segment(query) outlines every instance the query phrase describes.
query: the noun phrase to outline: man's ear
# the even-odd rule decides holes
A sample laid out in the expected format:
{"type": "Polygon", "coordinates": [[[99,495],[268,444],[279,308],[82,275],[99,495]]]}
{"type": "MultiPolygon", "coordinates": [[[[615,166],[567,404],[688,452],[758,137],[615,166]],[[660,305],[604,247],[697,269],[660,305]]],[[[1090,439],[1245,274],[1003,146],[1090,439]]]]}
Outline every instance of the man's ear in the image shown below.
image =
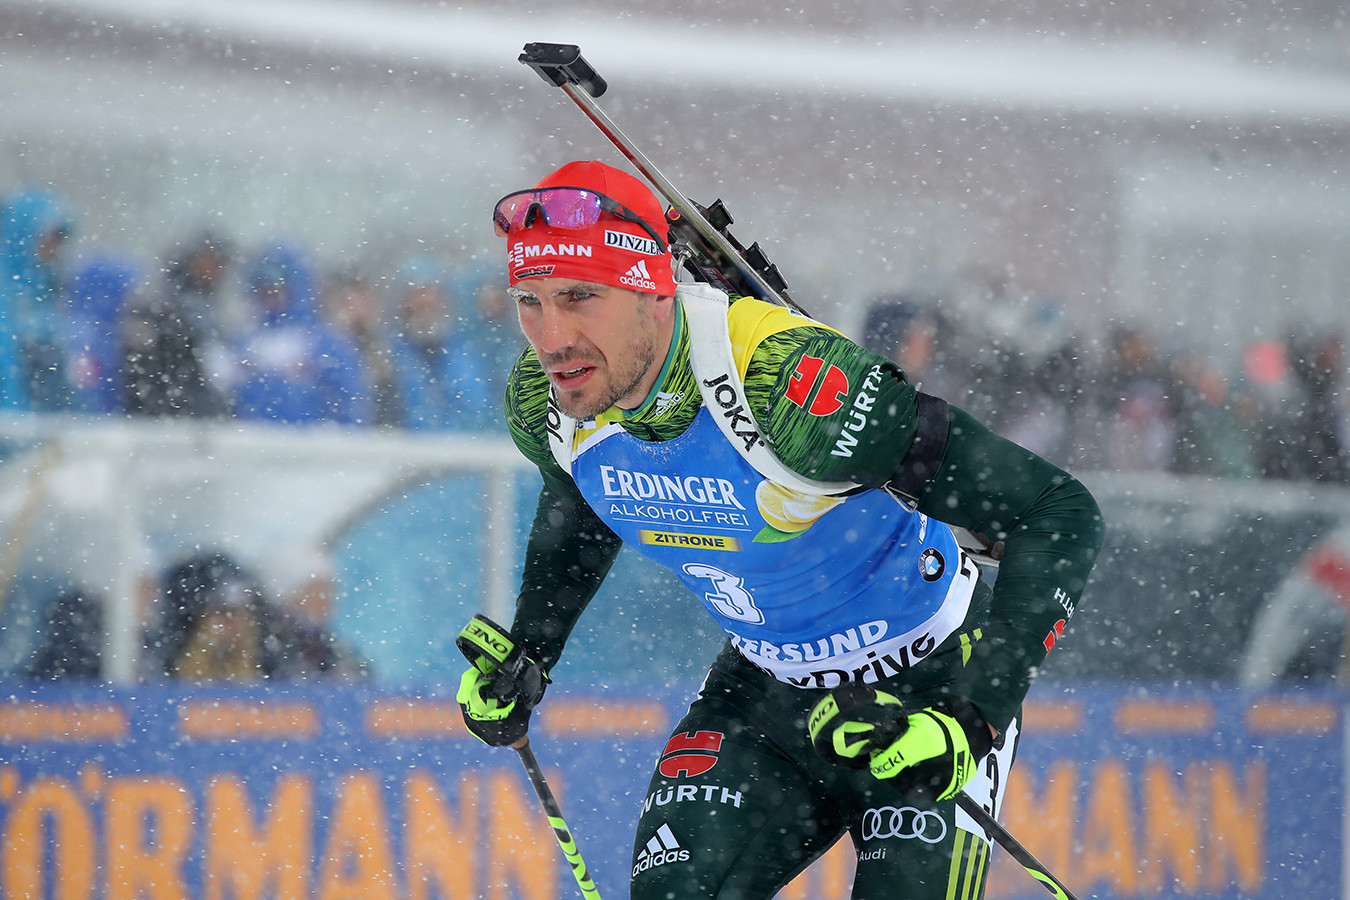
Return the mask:
{"type": "Polygon", "coordinates": [[[659,320],[663,320],[673,313],[675,306],[673,295],[664,296],[657,294],[649,294],[653,299],[653,309],[655,317],[659,320]]]}

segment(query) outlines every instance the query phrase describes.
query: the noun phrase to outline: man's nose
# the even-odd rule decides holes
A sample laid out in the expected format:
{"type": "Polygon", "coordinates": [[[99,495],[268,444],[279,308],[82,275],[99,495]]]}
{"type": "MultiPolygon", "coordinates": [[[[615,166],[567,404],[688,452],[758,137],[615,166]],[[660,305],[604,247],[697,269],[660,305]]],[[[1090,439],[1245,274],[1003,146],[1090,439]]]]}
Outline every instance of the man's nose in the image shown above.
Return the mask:
{"type": "Polygon", "coordinates": [[[541,309],[541,326],[539,332],[539,345],[537,349],[549,353],[555,353],[575,346],[579,335],[572,316],[568,311],[553,304],[545,303],[541,309]]]}

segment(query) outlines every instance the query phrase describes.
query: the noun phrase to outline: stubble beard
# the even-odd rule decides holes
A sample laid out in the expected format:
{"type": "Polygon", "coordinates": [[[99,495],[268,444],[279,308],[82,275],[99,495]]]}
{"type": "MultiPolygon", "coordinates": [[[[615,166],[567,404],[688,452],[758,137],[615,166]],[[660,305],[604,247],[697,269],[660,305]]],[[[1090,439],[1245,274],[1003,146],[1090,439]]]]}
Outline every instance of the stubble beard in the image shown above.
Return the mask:
{"type": "Polygon", "coordinates": [[[629,364],[621,370],[606,370],[608,377],[606,386],[601,394],[589,401],[580,393],[555,392],[559,408],[568,416],[579,421],[586,421],[594,419],[638,388],[655,361],[655,342],[652,334],[643,334],[630,344],[629,364]]]}

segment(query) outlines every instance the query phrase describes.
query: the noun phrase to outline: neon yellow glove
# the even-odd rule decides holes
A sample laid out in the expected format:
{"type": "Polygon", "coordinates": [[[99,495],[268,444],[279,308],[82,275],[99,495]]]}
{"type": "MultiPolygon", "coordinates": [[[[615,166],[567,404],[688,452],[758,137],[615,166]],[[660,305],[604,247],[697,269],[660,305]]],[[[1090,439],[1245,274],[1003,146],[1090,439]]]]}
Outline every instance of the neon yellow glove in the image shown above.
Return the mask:
{"type": "Polygon", "coordinates": [[[836,689],[817,703],[808,719],[808,732],[817,754],[826,760],[854,768],[867,768],[870,764],[870,756],[877,749],[890,743],[901,731],[905,713],[904,706],[898,697],[867,685],[846,685],[836,689]]]}
{"type": "Polygon", "coordinates": [[[936,801],[954,797],[975,774],[977,763],[992,747],[989,725],[974,705],[958,697],[944,697],[926,708],[910,709],[896,696],[865,685],[850,685],[837,689],[817,703],[808,720],[808,731],[817,753],[826,759],[855,768],[868,768],[873,775],[907,793],[918,793],[936,801]]]}
{"type": "Polygon", "coordinates": [[[523,650],[507,632],[485,617],[478,614],[462,631],[455,643],[473,664],[461,676],[456,696],[469,731],[485,743],[496,746],[515,744],[526,736],[531,712],[542,698],[549,679],[538,664],[524,656],[523,650]]]}
{"type": "Polygon", "coordinates": [[[870,770],[877,779],[890,780],[903,790],[916,790],[940,801],[954,797],[974,777],[977,762],[990,748],[992,742],[986,723],[979,717],[978,729],[983,729],[984,741],[977,756],[972,745],[980,732],[970,735],[957,718],[934,706],[907,716],[905,732],[887,746],[874,752],[870,758],[870,770]]]}

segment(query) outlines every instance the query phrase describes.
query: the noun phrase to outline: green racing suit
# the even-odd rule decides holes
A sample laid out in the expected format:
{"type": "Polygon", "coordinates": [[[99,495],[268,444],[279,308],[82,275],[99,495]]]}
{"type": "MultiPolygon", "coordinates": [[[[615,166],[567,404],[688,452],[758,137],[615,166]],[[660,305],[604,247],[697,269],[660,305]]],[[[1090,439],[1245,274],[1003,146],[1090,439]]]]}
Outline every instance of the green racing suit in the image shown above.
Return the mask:
{"type": "Polygon", "coordinates": [[[759,436],[786,467],[809,480],[857,484],[847,496],[821,500],[775,489],[725,449],[726,439],[706,424],[712,414],[690,359],[690,332],[683,308],[658,382],[644,405],[633,412],[611,409],[586,426],[568,472],[550,449],[549,383],[531,350],[513,368],[505,401],[512,438],[544,477],[511,634],[549,671],[625,541],[676,571],[695,592],[711,578],[703,600],[731,638],[656,765],[634,844],[633,898],[739,897],[768,899],[847,830],[859,854],[854,897],[977,898],[987,875],[988,840],[950,801],[933,805],[902,796],[864,772],[827,764],[812,752],[804,717],[833,680],[869,680],[918,703],[952,693],[974,704],[999,735],[969,792],[993,812],[1015,750],[1021,704],[1037,672],[1079,602],[1103,537],[1100,513],[1089,492],[1069,474],[988,430],[960,408],[917,391],[898,367],[820,324],[746,297],[733,301],[727,318],[735,362],[759,436]],[[968,561],[939,522],[995,541],[1002,554],[992,586],[966,575],[968,561]],[[727,510],[701,529],[686,525],[693,504],[683,493],[700,485],[703,515],[715,499],[727,510]],[[799,558],[804,568],[775,582],[775,569],[799,558]],[[888,632],[904,638],[869,648],[865,636],[888,632]],[[674,511],[687,517],[673,525],[640,519],[674,511]],[[845,566],[854,552],[892,565],[845,566]],[[719,475],[689,476],[690,457],[719,475]],[[666,458],[685,466],[657,475],[666,458]]]}

